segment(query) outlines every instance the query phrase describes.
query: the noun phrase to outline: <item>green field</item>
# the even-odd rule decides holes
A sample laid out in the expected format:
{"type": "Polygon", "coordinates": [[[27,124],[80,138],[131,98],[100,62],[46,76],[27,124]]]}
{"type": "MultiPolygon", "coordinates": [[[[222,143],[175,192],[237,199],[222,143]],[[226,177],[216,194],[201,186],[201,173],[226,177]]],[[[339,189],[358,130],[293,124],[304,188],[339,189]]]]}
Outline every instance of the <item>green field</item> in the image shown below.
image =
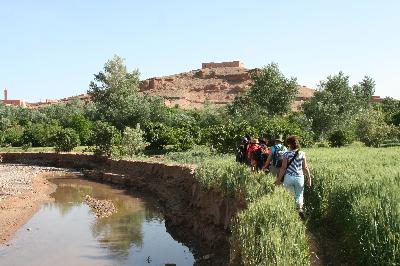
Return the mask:
{"type": "Polygon", "coordinates": [[[248,208],[239,213],[232,223],[232,253],[240,257],[244,265],[307,265],[310,252],[306,244],[307,238],[304,232],[306,227],[322,228],[327,224],[335,226],[331,230],[338,232],[335,241],[339,242],[347,254],[340,254],[351,259],[351,262],[360,265],[400,265],[400,148],[371,148],[355,146],[342,148],[327,148],[305,149],[314,179],[314,183],[311,189],[306,189],[305,199],[307,222],[303,224],[295,213],[293,199],[286,192],[272,187],[272,177],[261,174],[253,174],[245,167],[232,162],[233,158],[208,159],[201,164],[196,174],[205,187],[218,189],[228,196],[244,199],[248,204],[248,208]]]}
{"type": "MultiPolygon", "coordinates": [[[[307,227],[322,231],[327,225],[332,226],[329,230],[336,232],[334,239],[342,247],[337,252],[346,263],[349,257],[351,264],[362,265],[400,265],[400,147],[370,148],[358,145],[339,148],[309,148],[305,149],[313,177],[313,187],[305,190],[305,201],[306,223],[300,220],[295,210],[293,198],[285,190],[274,186],[272,176],[261,173],[251,173],[248,167],[234,162],[234,155],[225,155],[212,152],[207,147],[197,147],[186,152],[172,152],[155,157],[143,156],[135,158],[141,160],[154,160],[194,165],[197,169],[195,176],[206,189],[216,189],[228,196],[246,202],[247,208],[239,213],[232,221],[231,254],[247,265],[308,265],[310,256],[309,240],[305,232],[307,227]]],[[[28,152],[52,152],[52,148],[30,148],[28,152]]],[[[22,152],[20,148],[3,149],[3,151],[22,152]]],[[[82,152],[82,148],[78,148],[75,152],[82,152]]]]}

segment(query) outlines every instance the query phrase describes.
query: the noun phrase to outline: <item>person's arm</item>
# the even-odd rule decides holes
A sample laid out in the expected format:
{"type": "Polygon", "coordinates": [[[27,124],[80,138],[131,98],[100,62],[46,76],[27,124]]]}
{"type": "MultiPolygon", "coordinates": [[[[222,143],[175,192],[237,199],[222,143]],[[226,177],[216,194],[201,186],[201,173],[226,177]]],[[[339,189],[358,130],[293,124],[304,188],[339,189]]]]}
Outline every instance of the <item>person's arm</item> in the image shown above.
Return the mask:
{"type": "Polygon", "coordinates": [[[270,152],[268,156],[267,161],[265,162],[263,166],[263,170],[267,170],[272,160],[272,152],[270,152]]]}
{"type": "Polygon", "coordinates": [[[278,176],[277,174],[277,179],[275,180],[275,184],[278,185],[282,184],[282,182],[281,181],[286,171],[287,166],[288,162],[288,159],[285,157],[282,162],[282,166],[281,167],[278,176]]]}
{"type": "Polygon", "coordinates": [[[312,183],[312,179],[310,171],[307,163],[306,157],[304,154],[303,165],[303,172],[305,172],[307,177],[307,186],[311,187],[312,183]]]}

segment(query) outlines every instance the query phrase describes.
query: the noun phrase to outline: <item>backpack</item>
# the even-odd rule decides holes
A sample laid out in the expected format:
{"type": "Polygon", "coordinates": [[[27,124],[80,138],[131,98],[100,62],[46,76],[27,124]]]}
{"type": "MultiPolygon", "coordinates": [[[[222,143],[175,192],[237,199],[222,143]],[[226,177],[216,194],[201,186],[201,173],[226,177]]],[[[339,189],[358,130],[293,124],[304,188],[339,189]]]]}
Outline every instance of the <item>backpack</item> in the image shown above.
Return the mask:
{"type": "Polygon", "coordinates": [[[246,159],[245,151],[245,147],[244,145],[240,145],[237,149],[236,154],[236,162],[243,163],[245,163],[246,159]]]}
{"type": "Polygon", "coordinates": [[[282,145],[280,144],[276,144],[278,145],[274,145],[274,152],[272,158],[272,165],[278,168],[279,168],[283,165],[282,164],[284,157],[284,153],[286,152],[286,148],[282,145]]]}
{"type": "Polygon", "coordinates": [[[260,148],[253,152],[252,157],[257,163],[257,169],[261,169],[266,161],[269,155],[264,152],[265,148],[261,146],[260,148]]]}

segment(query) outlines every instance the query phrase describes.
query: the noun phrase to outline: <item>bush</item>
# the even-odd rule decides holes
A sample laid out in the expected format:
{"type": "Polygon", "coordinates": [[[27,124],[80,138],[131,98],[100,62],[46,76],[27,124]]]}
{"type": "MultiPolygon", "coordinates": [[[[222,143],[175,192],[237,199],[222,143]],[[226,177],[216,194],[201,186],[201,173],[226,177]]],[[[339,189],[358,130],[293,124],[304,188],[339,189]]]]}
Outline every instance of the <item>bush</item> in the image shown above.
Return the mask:
{"type": "Polygon", "coordinates": [[[282,188],[278,188],[275,192],[265,196],[259,200],[250,204],[247,209],[241,211],[233,221],[231,242],[234,255],[240,258],[243,265],[309,265],[309,253],[307,240],[305,232],[305,226],[294,210],[293,200],[293,196],[282,188]]]}
{"type": "Polygon", "coordinates": [[[72,116],[71,120],[69,124],[69,127],[75,130],[79,135],[79,137],[81,144],[85,145],[89,144],[88,142],[89,140],[92,126],[92,122],[88,120],[85,116],[80,114],[75,114],[77,115],[72,116]]]}
{"type": "Polygon", "coordinates": [[[54,146],[54,137],[61,128],[57,121],[51,121],[48,123],[44,123],[28,124],[25,128],[22,138],[23,144],[31,143],[33,147],[50,147],[54,146]]]}
{"type": "Polygon", "coordinates": [[[144,140],[144,131],[140,129],[139,123],[136,128],[134,128],[126,127],[123,133],[121,143],[120,150],[120,154],[123,155],[127,155],[131,157],[133,157],[133,156],[141,153],[149,143],[144,140]]]}
{"type": "Polygon", "coordinates": [[[24,128],[20,126],[17,125],[17,126],[10,127],[3,131],[2,138],[2,145],[10,145],[14,147],[17,147],[22,145],[23,141],[24,128]]]}
{"type": "Polygon", "coordinates": [[[384,116],[381,112],[374,110],[370,110],[362,114],[357,120],[357,134],[359,138],[366,146],[370,146],[377,147],[381,145],[388,137],[390,132],[390,126],[386,124],[384,116]]]}
{"type": "Polygon", "coordinates": [[[170,144],[174,144],[175,139],[174,139],[172,126],[171,128],[170,126],[160,123],[152,123],[150,122],[145,124],[145,135],[146,141],[150,143],[149,148],[156,149],[163,149],[166,145],[170,144]]]}
{"type": "Polygon", "coordinates": [[[90,139],[91,143],[93,143],[92,151],[97,155],[103,155],[110,156],[115,152],[115,148],[120,145],[121,139],[121,135],[119,131],[115,127],[111,125],[106,122],[97,121],[94,125],[93,131],[92,131],[90,139]]]}
{"type": "Polygon", "coordinates": [[[80,145],[80,141],[79,136],[75,131],[75,130],[68,128],[64,129],[62,129],[57,132],[54,137],[55,149],[56,152],[69,152],[73,150],[76,147],[80,145]]]}
{"type": "Polygon", "coordinates": [[[341,129],[343,130],[336,130],[331,133],[329,137],[329,143],[331,147],[341,147],[347,144],[349,144],[354,140],[353,133],[349,130],[345,130],[341,129]]]}
{"type": "Polygon", "coordinates": [[[247,134],[253,135],[256,131],[247,121],[241,120],[237,121],[230,119],[226,119],[221,123],[213,126],[204,130],[204,136],[207,141],[207,144],[212,146],[218,151],[224,153],[233,152],[243,137],[247,134]]]}

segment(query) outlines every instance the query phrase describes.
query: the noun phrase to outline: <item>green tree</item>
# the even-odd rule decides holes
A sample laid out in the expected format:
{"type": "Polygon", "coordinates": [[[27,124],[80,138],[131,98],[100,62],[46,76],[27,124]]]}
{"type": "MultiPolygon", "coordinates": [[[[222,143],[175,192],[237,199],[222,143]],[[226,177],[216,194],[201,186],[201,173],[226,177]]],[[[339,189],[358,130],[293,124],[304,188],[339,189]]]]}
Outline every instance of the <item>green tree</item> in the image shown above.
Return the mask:
{"type": "Polygon", "coordinates": [[[150,144],[144,140],[144,131],[141,129],[139,124],[134,128],[126,127],[122,135],[122,138],[120,152],[121,155],[127,155],[131,157],[135,155],[139,154],[150,144]]]}
{"type": "Polygon", "coordinates": [[[122,131],[127,126],[133,127],[138,123],[143,123],[153,117],[157,119],[158,115],[153,112],[163,107],[163,102],[148,96],[143,96],[139,94],[139,71],[135,70],[131,72],[128,72],[123,59],[115,55],[112,59],[107,61],[104,67],[104,71],[95,74],[95,79],[89,85],[89,93],[96,107],[98,119],[109,122],[122,131]]]}
{"type": "Polygon", "coordinates": [[[359,110],[358,104],[352,88],[349,84],[349,76],[344,75],[343,71],[338,73],[340,74],[333,76],[328,76],[327,80],[320,82],[319,90],[315,92],[313,98],[302,105],[306,116],[311,122],[313,131],[317,137],[322,138],[329,136],[330,131],[347,128],[351,128],[350,124],[352,124],[355,116],[359,110]]]}
{"type": "Polygon", "coordinates": [[[381,101],[383,102],[376,107],[381,110],[384,114],[385,118],[385,121],[389,124],[393,124],[397,125],[400,123],[399,119],[400,115],[400,101],[390,97],[386,97],[381,101]]]}
{"type": "Polygon", "coordinates": [[[365,76],[362,81],[358,83],[359,84],[353,86],[353,90],[356,100],[357,98],[357,103],[359,107],[366,108],[371,105],[372,96],[374,95],[375,91],[375,82],[371,77],[365,76]]]}
{"type": "Polygon", "coordinates": [[[102,155],[111,156],[115,150],[120,144],[121,140],[121,135],[119,131],[113,126],[106,122],[98,121],[94,124],[93,130],[91,134],[90,142],[94,145],[92,149],[96,155],[102,155]]]}
{"type": "Polygon", "coordinates": [[[287,78],[281,73],[277,64],[271,63],[260,70],[252,73],[251,75],[253,83],[248,92],[241,96],[237,97],[230,108],[231,112],[249,115],[260,112],[264,112],[270,115],[281,115],[291,111],[291,106],[298,92],[298,86],[296,78],[287,78]]]}
{"type": "Polygon", "coordinates": [[[33,147],[50,147],[54,146],[54,136],[61,128],[57,121],[52,120],[47,123],[30,123],[26,126],[22,136],[23,144],[27,144],[31,143],[33,147]]]}
{"type": "Polygon", "coordinates": [[[384,118],[384,114],[382,112],[375,110],[371,109],[366,111],[359,115],[357,119],[357,134],[359,138],[365,145],[370,146],[378,147],[388,138],[391,131],[391,126],[387,125],[384,118]]]}
{"type": "Polygon", "coordinates": [[[76,147],[80,145],[79,135],[75,132],[75,130],[68,128],[64,129],[61,129],[56,133],[54,137],[55,151],[58,152],[69,152],[73,150],[76,147]]]}
{"type": "Polygon", "coordinates": [[[88,145],[90,143],[88,143],[90,136],[92,126],[92,122],[86,118],[83,114],[76,114],[71,117],[69,124],[69,127],[75,130],[79,135],[80,142],[84,145],[88,145]]]}

